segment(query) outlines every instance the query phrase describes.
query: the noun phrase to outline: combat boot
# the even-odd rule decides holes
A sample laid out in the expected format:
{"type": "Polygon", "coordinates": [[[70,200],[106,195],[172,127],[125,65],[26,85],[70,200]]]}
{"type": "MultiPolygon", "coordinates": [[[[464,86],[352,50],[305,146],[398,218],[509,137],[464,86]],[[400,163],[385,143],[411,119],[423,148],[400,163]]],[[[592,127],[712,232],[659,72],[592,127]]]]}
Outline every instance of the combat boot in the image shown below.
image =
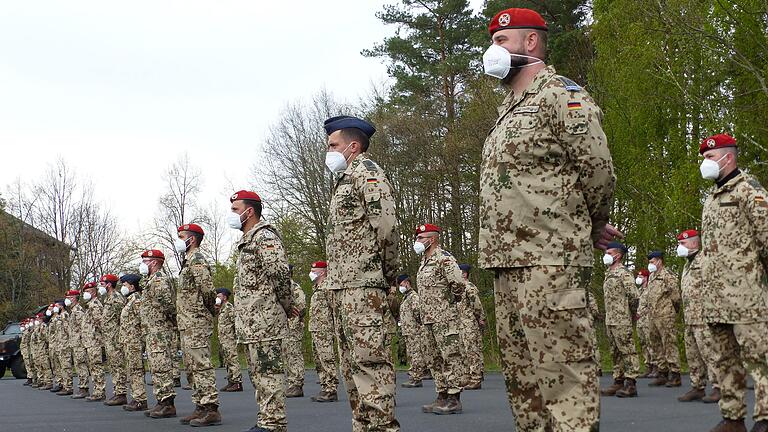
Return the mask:
{"type": "Polygon", "coordinates": [[[54,386],[50,383],[44,386],[39,388],[39,390],[51,390],[53,387],[54,386]]]}
{"type": "Polygon", "coordinates": [[[193,413],[187,416],[183,417],[179,420],[180,423],[186,425],[190,424],[191,421],[201,417],[205,414],[205,408],[201,405],[196,405],[193,413]]]}
{"type": "Polygon", "coordinates": [[[89,396],[89,393],[87,389],[77,389],[79,390],[70,397],[73,399],[83,399],[89,396]]]}
{"type": "Polygon", "coordinates": [[[242,392],[243,390],[242,383],[236,382],[229,382],[228,384],[220,389],[220,391],[225,392],[242,392]]]}
{"type": "Polygon", "coordinates": [[[656,369],[655,365],[649,364],[647,368],[645,373],[637,377],[640,379],[654,378],[656,377],[652,376],[656,369]]]}
{"type": "Polygon", "coordinates": [[[209,404],[204,407],[204,411],[203,415],[191,421],[189,424],[194,427],[212,426],[221,424],[222,419],[220,414],[218,410],[218,404],[209,404]]]}
{"type": "Polygon", "coordinates": [[[34,380],[30,386],[33,388],[38,388],[40,387],[40,383],[35,381],[34,380]]]}
{"type": "Polygon", "coordinates": [[[682,383],[681,382],[681,376],[679,372],[672,372],[669,376],[669,380],[665,385],[665,387],[670,388],[677,387],[681,387],[682,383]]]}
{"type": "Polygon", "coordinates": [[[337,392],[330,392],[322,391],[316,396],[312,396],[311,399],[314,402],[334,402],[338,401],[338,397],[337,392]]]}
{"type": "Polygon", "coordinates": [[[175,397],[169,397],[162,401],[158,402],[157,406],[147,413],[144,414],[154,419],[176,417],[176,409],[174,403],[175,397]]]}
{"type": "Polygon", "coordinates": [[[700,400],[704,403],[716,403],[720,401],[721,397],[720,389],[715,387],[710,394],[700,400]]]}
{"type": "Polygon", "coordinates": [[[624,389],[624,384],[625,380],[622,378],[616,378],[611,386],[600,390],[601,396],[614,396],[618,390],[624,389]]]}
{"type": "Polygon", "coordinates": [[[291,386],[286,390],[285,395],[286,398],[293,398],[302,397],[304,396],[303,389],[302,387],[298,386],[291,386]]]}
{"type": "Polygon", "coordinates": [[[624,385],[622,389],[616,391],[615,396],[619,398],[629,398],[638,396],[636,385],[636,380],[629,378],[624,381],[624,385]]]}
{"type": "Polygon", "coordinates": [[[69,396],[73,395],[73,390],[71,389],[63,389],[55,394],[58,396],[69,396]]]}
{"type": "Polygon", "coordinates": [[[677,400],[680,402],[689,402],[701,400],[705,397],[705,389],[700,389],[693,388],[683,395],[678,397],[677,400]]]}
{"type": "Polygon", "coordinates": [[[436,406],[444,404],[447,398],[447,392],[441,392],[437,394],[436,400],[429,404],[422,406],[422,413],[433,413],[433,411],[436,406]]]}
{"type": "Polygon", "coordinates": [[[49,390],[50,392],[55,393],[61,390],[62,388],[63,387],[59,384],[56,384],[49,390]]]}
{"type": "Polygon", "coordinates": [[[747,432],[747,431],[743,418],[738,420],[724,419],[709,432],[747,432]]]}
{"type": "Polygon", "coordinates": [[[423,387],[423,384],[421,380],[417,381],[412,381],[414,380],[410,379],[409,380],[401,384],[401,387],[406,388],[416,388],[423,387]]]}
{"type": "Polygon", "coordinates": [[[174,382],[173,386],[176,388],[180,388],[181,386],[181,379],[179,378],[174,378],[174,382]]]}
{"type": "Polygon", "coordinates": [[[31,378],[28,378],[24,384],[22,385],[25,386],[31,386],[33,382],[31,378]]]}
{"type": "Polygon", "coordinates": [[[668,381],[668,372],[666,371],[659,371],[657,375],[656,379],[649,383],[648,386],[653,387],[658,387],[666,385],[668,381]]]}
{"type": "Polygon", "coordinates": [[[449,394],[442,404],[435,405],[432,412],[437,415],[458,414],[462,413],[462,405],[460,401],[460,393],[455,394],[449,394]]]}
{"type": "Polygon", "coordinates": [[[469,383],[462,388],[465,390],[477,390],[481,389],[482,385],[483,384],[479,381],[475,381],[477,382],[469,383]]]}
{"type": "Polygon", "coordinates": [[[122,406],[122,408],[126,411],[146,411],[148,408],[147,403],[148,402],[144,401],[139,402],[139,401],[134,400],[129,403],[122,406]]]}
{"type": "Polygon", "coordinates": [[[649,374],[648,378],[653,379],[655,379],[659,377],[660,370],[659,370],[658,366],[653,366],[653,369],[652,369],[650,374],[649,374]]]}
{"type": "Polygon", "coordinates": [[[768,420],[758,420],[753,426],[751,430],[751,432],[768,432],[768,420]]]}
{"type": "Polygon", "coordinates": [[[86,397],[86,401],[89,402],[97,402],[106,400],[104,395],[98,396],[93,395],[93,396],[86,397]]]}
{"type": "Polygon", "coordinates": [[[127,404],[127,398],[125,394],[120,394],[118,395],[114,395],[113,397],[108,400],[104,402],[104,405],[111,406],[119,406],[127,404]]]}

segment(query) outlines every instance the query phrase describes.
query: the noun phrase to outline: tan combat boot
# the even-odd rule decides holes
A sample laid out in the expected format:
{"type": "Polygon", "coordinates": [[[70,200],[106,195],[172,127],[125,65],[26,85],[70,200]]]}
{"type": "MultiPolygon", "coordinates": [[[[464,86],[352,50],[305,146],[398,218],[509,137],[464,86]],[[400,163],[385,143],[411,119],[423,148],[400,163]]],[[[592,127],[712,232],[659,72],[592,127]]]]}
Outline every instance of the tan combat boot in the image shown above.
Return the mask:
{"type": "Polygon", "coordinates": [[[679,387],[682,385],[681,380],[681,376],[679,372],[674,372],[670,373],[668,382],[664,386],[668,388],[679,387]]]}
{"type": "Polygon", "coordinates": [[[636,385],[636,380],[629,378],[624,381],[624,385],[622,389],[616,391],[615,396],[620,398],[624,398],[637,397],[638,395],[636,385]]]}
{"type": "Polygon", "coordinates": [[[433,411],[436,406],[444,404],[447,398],[447,393],[445,392],[440,392],[437,396],[435,401],[434,401],[430,404],[422,406],[422,412],[425,413],[433,413],[433,411]]]}
{"type": "Polygon", "coordinates": [[[338,401],[338,397],[337,392],[330,392],[322,391],[316,396],[312,396],[311,399],[314,402],[334,402],[338,401]]]}
{"type": "Polygon", "coordinates": [[[127,404],[127,396],[124,394],[116,394],[110,399],[104,402],[104,405],[111,406],[121,406],[127,404]]]}
{"type": "Polygon", "coordinates": [[[417,381],[412,381],[414,380],[410,379],[409,380],[401,384],[401,387],[406,388],[418,388],[423,387],[423,384],[421,380],[417,381]]]}
{"type": "Polygon", "coordinates": [[[610,386],[601,390],[600,392],[602,396],[614,396],[618,390],[624,389],[624,385],[625,379],[621,378],[614,379],[614,383],[610,386]]]}
{"type": "Polygon", "coordinates": [[[462,413],[462,405],[460,401],[460,393],[455,394],[449,394],[443,403],[435,405],[432,412],[437,415],[458,414],[462,413]]]}
{"type": "Polygon", "coordinates": [[[709,432],[747,432],[746,427],[744,423],[744,418],[738,420],[724,419],[709,432]]]}
{"type": "Polygon", "coordinates": [[[715,386],[710,394],[700,400],[704,403],[716,403],[720,401],[721,397],[720,389],[716,387],[715,386]]]}
{"type": "Polygon", "coordinates": [[[653,387],[657,387],[666,385],[668,381],[668,372],[666,371],[659,371],[657,375],[656,379],[655,379],[647,385],[653,387]]]}
{"type": "Polygon", "coordinates": [[[196,405],[194,410],[193,413],[187,416],[183,417],[179,420],[180,423],[186,425],[190,424],[191,421],[201,417],[205,414],[204,407],[201,405],[196,405]]]}
{"type": "Polygon", "coordinates": [[[170,397],[161,402],[160,401],[153,411],[149,411],[149,417],[156,419],[163,418],[168,418],[176,416],[176,411],[175,407],[174,402],[175,397],[170,397]]]}
{"type": "Polygon", "coordinates": [[[473,382],[469,383],[462,388],[465,390],[478,390],[482,388],[482,383],[479,381],[475,381],[477,382],[473,382]]]}
{"type": "Polygon", "coordinates": [[[88,389],[77,389],[79,390],[70,397],[73,399],[83,399],[89,396],[89,394],[88,389]]]}
{"type": "Polygon", "coordinates": [[[122,408],[126,411],[145,411],[148,409],[147,402],[145,401],[138,401],[134,400],[129,403],[124,405],[123,406],[122,408]]]}
{"type": "Polygon", "coordinates": [[[291,386],[286,390],[285,397],[288,398],[304,397],[303,388],[299,386],[291,386]]]}
{"type": "Polygon", "coordinates": [[[693,388],[683,395],[676,399],[680,402],[690,402],[700,400],[704,398],[706,394],[704,389],[699,389],[693,388]]]}
{"type": "Polygon", "coordinates": [[[212,426],[221,424],[221,416],[218,410],[218,404],[208,404],[203,407],[204,411],[203,415],[195,419],[190,422],[190,426],[197,427],[212,426]]]}

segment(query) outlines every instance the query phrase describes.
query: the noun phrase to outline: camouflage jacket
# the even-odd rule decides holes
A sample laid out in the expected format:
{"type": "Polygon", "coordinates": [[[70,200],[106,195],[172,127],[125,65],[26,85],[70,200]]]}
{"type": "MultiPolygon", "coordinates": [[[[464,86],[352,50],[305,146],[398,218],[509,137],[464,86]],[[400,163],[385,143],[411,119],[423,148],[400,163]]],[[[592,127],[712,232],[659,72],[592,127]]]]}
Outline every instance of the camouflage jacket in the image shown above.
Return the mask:
{"type": "Polygon", "coordinates": [[[174,326],[175,306],[174,290],[168,277],[161,270],[156,272],[147,279],[145,287],[143,290],[139,309],[142,325],[146,332],[145,336],[150,335],[165,334],[173,331],[174,326]]]}
{"type": "Polygon", "coordinates": [[[479,294],[478,288],[470,281],[466,281],[466,287],[459,306],[459,310],[462,323],[466,325],[470,324],[475,325],[479,325],[480,321],[485,321],[485,314],[479,294]]]}
{"type": "Polygon", "coordinates": [[[120,315],[126,303],[126,300],[124,296],[116,290],[113,289],[111,293],[106,294],[103,299],[103,316],[101,330],[102,328],[102,334],[105,340],[115,341],[119,341],[120,321],[120,315]]]}
{"type": "Polygon", "coordinates": [[[419,309],[420,300],[419,295],[415,290],[411,289],[404,294],[400,307],[399,321],[401,334],[404,336],[413,337],[420,337],[422,334],[422,326],[419,309]]]}
{"type": "Polygon", "coordinates": [[[363,287],[386,289],[394,283],[399,269],[397,221],[395,214],[395,206],[391,184],[380,167],[363,153],[357,156],[336,182],[331,200],[327,232],[326,249],[328,260],[329,289],[341,289],[363,287]]]}
{"type": "Polygon", "coordinates": [[[180,331],[196,329],[202,332],[201,336],[211,336],[213,329],[213,317],[216,292],[213,283],[211,270],[209,265],[199,248],[194,248],[187,252],[180,272],[179,285],[176,295],[177,324],[180,331]]]}
{"type": "Polygon", "coordinates": [[[85,311],[79,302],[69,309],[69,323],[68,327],[69,341],[72,349],[75,349],[83,347],[82,337],[81,332],[82,322],[85,316],[85,311]]]}
{"type": "Polygon", "coordinates": [[[649,315],[651,320],[675,318],[676,314],[675,305],[679,305],[681,301],[680,289],[678,284],[679,280],[677,276],[665,266],[665,267],[651,274],[647,288],[647,304],[649,315]]]}
{"type": "Polygon", "coordinates": [[[326,279],[322,282],[314,285],[312,295],[310,300],[309,315],[309,332],[323,332],[334,333],[332,311],[328,299],[329,292],[326,287],[326,279]]]}
{"type": "Polygon", "coordinates": [[[605,325],[624,325],[631,326],[632,322],[630,305],[637,301],[638,294],[632,273],[624,266],[620,266],[614,269],[607,269],[603,286],[605,310],[605,325]]]}
{"type": "Polygon", "coordinates": [[[239,343],[254,343],[267,340],[275,340],[285,338],[287,328],[287,315],[292,309],[293,299],[287,259],[282,240],[274,228],[268,223],[261,221],[246,233],[237,244],[239,252],[237,260],[237,270],[234,282],[234,293],[237,299],[235,306],[236,328],[239,343]]]}
{"type": "Polygon", "coordinates": [[[686,325],[702,325],[706,324],[703,314],[703,302],[704,304],[701,258],[701,254],[697,253],[692,257],[688,257],[681,276],[681,291],[685,322],[686,325]]]}
{"type": "Polygon", "coordinates": [[[304,313],[306,309],[306,296],[301,285],[291,279],[292,292],[294,307],[301,313],[298,317],[288,318],[288,327],[292,334],[303,333],[304,327],[304,313]]]}
{"type": "Polygon", "coordinates": [[[509,93],[499,109],[499,117],[484,143],[480,176],[480,199],[479,265],[484,268],[505,268],[541,265],[572,265],[588,267],[593,266],[593,242],[598,239],[609,217],[615,183],[613,164],[601,123],[603,114],[591,97],[580,87],[568,79],[557,76],[552,66],[540,71],[523,94],[509,93]]]}
{"type": "Polygon", "coordinates": [[[702,218],[702,260],[703,282],[705,288],[704,317],[709,323],[739,323],[764,322],[768,320],[768,285],[766,281],[766,268],[768,264],[768,194],[756,179],[741,172],[719,188],[713,189],[705,201],[702,218]]]}
{"type": "Polygon", "coordinates": [[[438,246],[433,252],[431,256],[423,256],[417,275],[417,285],[419,289],[419,307],[422,324],[431,324],[437,322],[445,322],[459,319],[458,304],[465,289],[466,284],[456,261],[452,255],[438,246]]]}
{"type": "Polygon", "coordinates": [[[85,314],[81,324],[81,337],[83,345],[87,348],[95,348],[103,346],[102,341],[102,327],[101,329],[104,308],[98,298],[95,297],[85,303],[85,314]]]}
{"type": "Polygon", "coordinates": [[[220,306],[218,314],[218,320],[217,320],[219,340],[236,341],[235,318],[235,312],[233,304],[229,301],[227,301],[220,306]]]}
{"type": "Polygon", "coordinates": [[[127,301],[120,314],[120,324],[119,340],[123,345],[139,343],[144,340],[144,331],[142,326],[140,310],[142,301],[142,296],[141,292],[134,292],[128,296],[127,301]]]}

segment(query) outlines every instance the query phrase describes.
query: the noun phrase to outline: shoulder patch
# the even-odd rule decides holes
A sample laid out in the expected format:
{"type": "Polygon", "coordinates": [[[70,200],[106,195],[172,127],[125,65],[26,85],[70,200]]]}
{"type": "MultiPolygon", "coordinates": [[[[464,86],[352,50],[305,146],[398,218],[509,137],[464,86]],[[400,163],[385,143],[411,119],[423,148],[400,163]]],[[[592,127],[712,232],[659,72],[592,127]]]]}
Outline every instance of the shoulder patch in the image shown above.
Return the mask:
{"type": "Polygon", "coordinates": [[[564,84],[566,90],[570,91],[579,92],[583,89],[583,88],[574,81],[566,77],[558,75],[556,75],[556,78],[564,84]]]}
{"type": "Polygon", "coordinates": [[[449,252],[444,250],[442,252],[444,256],[448,256],[449,257],[453,255],[449,252]]]}
{"type": "Polygon", "coordinates": [[[374,162],[368,159],[364,159],[363,162],[364,166],[370,171],[378,171],[379,168],[377,164],[374,162]]]}

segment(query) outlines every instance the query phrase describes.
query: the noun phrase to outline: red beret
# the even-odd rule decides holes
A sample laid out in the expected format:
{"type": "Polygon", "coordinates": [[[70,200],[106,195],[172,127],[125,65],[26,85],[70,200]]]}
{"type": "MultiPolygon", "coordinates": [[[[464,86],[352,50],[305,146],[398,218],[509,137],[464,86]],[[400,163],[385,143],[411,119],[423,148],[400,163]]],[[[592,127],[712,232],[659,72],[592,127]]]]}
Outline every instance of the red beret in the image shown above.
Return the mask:
{"type": "Polygon", "coordinates": [[[41,312],[37,314],[36,317],[39,318],[43,318],[44,314],[41,312]]]}
{"type": "Polygon", "coordinates": [[[548,29],[546,22],[539,13],[530,9],[522,8],[510,8],[497,13],[493,18],[489,26],[489,32],[491,36],[497,31],[505,29],[535,29],[547,31],[548,29]]]}
{"type": "Polygon", "coordinates": [[[152,250],[145,250],[141,255],[142,258],[157,258],[164,259],[164,254],[159,250],[154,249],[152,250]]]}
{"type": "Polygon", "coordinates": [[[202,235],[204,235],[204,231],[203,230],[199,225],[195,224],[191,223],[193,224],[185,224],[181,226],[178,227],[177,231],[179,232],[184,231],[188,231],[198,233],[202,235]]]}
{"type": "Polygon", "coordinates": [[[697,230],[690,229],[685,231],[681,232],[677,237],[678,240],[682,240],[698,236],[699,234],[697,230]]]}
{"type": "Polygon", "coordinates": [[[327,262],[323,261],[317,261],[311,264],[312,268],[327,268],[327,262]]]}
{"type": "Polygon", "coordinates": [[[80,291],[78,290],[70,290],[66,292],[66,296],[78,296],[80,295],[80,291]]]}
{"type": "Polygon", "coordinates": [[[648,277],[650,276],[650,274],[649,270],[645,269],[641,269],[638,273],[639,276],[643,276],[648,277]]]}
{"type": "Polygon", "coordinates": [[[111,274],[105,274],[107,275],[103,275],[100,279],[101,282],[117,282],[119,279],[117,275],[111,274]]]}
{"type": "Polygon", "coordinates": [[[233,202],[237,200],[251,200],[260,202],[261,200],[257,193],[250,191],[242,190],[233,194],[230,198],[230,202],[233,202]]]}
{"type": "Polygon", "coordinates": [[[88,282],[84,284],[83,288],[84,290],[86,289],[93,288],[97,287],[97,283],[95,282],[88,282]]]}
{"type": "Polygon", "coordinates": [[[419,225],[416,229],[416,235],[428,232],[440,232],[441,228],[435,225],[431,224],[421,224],[423,225],[419,225]]]}
{"type": "Polygon", "coordinates": [[[710,150],[723,148],[730,147],[738,147],[735,139],[729,135],[725,134],[717,134],[703,140],[700,146],[699,154],[703,155],[706,152],[710,150]]]}

